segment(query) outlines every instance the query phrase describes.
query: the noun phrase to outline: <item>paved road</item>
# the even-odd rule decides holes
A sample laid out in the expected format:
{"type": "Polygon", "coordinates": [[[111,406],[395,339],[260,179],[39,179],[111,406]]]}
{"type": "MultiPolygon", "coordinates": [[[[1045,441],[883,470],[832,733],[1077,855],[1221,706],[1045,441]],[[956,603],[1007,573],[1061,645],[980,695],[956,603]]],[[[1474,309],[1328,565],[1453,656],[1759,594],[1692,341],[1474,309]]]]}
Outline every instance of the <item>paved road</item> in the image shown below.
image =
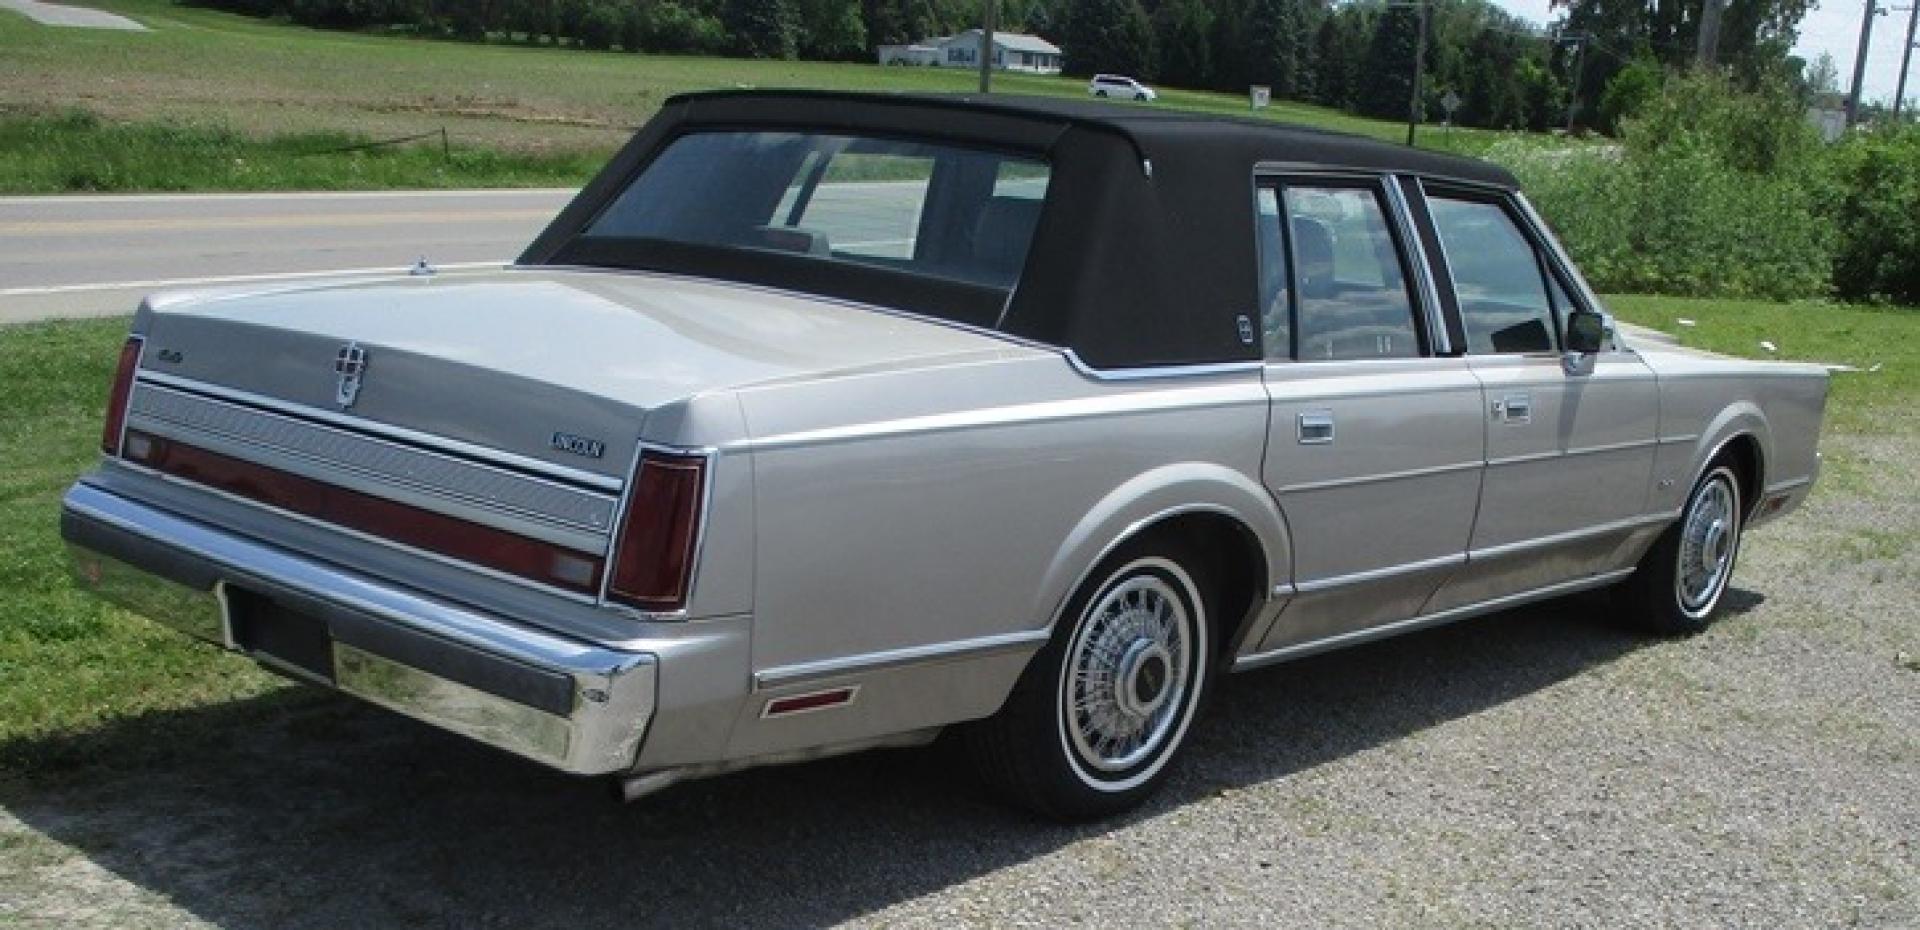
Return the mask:
{"type": "Polygon", "coordinates": [[[143,25],[124,16],[88,8],[40,2],[36,0],[0,0],[0,8],[18,12],[44,25],[112,29],[132,31],[147,31],[143,25]]]}
{"type": "Polygon", "coordinates": [[[59,196],[0,198],[0,323],[57,316],[98,316],[130,312],[143,293],[168,286],[351,270],[389,270],[409,265],[423,254],[439,266],[500,262],[513,258],[572,196],[570,189],[378,193],[59,196]]]}

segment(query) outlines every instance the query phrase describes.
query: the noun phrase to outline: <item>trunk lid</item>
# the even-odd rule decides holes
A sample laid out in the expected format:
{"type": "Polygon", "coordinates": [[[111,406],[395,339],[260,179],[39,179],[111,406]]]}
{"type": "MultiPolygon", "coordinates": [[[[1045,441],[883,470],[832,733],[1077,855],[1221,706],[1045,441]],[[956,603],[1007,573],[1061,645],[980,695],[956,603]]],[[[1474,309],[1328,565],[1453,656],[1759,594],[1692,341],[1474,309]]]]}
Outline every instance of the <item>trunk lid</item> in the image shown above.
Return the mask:
{"type": "Polygon", "coordinates": [[[407,429],[614,477],[623,476],[648,412],[700,393],[778,380],[1022,351],[1004,339],[870,310],[740,286],[644,274],[514,269],[488,273],[169,294],[150,299],[142,370],[374,423],[407,429]],[[337,403],[339,356],[351,344],[364,351],[364,371],[351,405],[337,403]],[[600,458],[556,448],[559,436],[605,443],[600,458]]]}

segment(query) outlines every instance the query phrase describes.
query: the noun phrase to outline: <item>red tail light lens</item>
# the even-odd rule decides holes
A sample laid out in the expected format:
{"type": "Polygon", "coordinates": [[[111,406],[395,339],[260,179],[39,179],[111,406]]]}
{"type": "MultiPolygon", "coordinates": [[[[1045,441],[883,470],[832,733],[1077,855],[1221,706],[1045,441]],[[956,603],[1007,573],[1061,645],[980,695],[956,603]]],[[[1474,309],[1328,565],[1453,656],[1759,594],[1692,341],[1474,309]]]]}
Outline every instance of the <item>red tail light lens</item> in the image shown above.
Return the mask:
{"type": "Polygon", "coordinates": [[[129,461],[242,498],[502,572],[588,595],[598,592],[602,566],[601,559],[537,540],[255,464],[132,429],[126,435],[124,454],[129,461]]]}
{"type": "Polygon", "coordinates": [[[137,368],[143,346],[143,337],[131,335],[122,346],[110,395],[107,404],[101,444],[102,451],[110,455],[118,455],[132,382],[137,368]]]}
{"type": "Polygon", "coordinates": [[[707,460],[700,456],[658,453],[645,451],[636,474],[615,551],[613,572],[608,591],[611,599],[647,610],[675,610],[684,606],[690,583],[705,487],[707,460]]]}

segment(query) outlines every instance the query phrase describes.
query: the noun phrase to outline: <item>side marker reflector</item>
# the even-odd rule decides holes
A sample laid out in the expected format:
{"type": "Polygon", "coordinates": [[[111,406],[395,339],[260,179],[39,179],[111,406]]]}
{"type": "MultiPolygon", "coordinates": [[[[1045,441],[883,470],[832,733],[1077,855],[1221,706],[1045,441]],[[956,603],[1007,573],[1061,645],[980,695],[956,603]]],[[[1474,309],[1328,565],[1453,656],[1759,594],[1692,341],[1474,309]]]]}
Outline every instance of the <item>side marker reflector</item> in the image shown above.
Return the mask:
{"type": "Polygon", "coordinates": [[[849,686],[828,690],[772,699],[768,701],[761,715],[762,719],[828,709],[849,705],[853,701],[858,691],[858,686],[849,686]]]}

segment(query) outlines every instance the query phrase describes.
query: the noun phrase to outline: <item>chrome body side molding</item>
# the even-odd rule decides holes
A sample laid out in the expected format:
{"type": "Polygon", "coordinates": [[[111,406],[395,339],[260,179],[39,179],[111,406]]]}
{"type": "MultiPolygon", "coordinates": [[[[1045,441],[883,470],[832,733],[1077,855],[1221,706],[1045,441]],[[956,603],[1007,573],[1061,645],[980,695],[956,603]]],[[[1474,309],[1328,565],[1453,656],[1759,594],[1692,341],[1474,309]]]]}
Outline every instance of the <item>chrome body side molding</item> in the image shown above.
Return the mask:
{"type": "Polygon", "coordinates": [[[1089,378],[1102,381],[1118,381],[1205,376],[1258,371],[1264,364],[1258,360],[1129,368],[1098,368],[1088,364],[1074,350],[1066,349],[1061,353],[1076,371],[1089,378]]]}
{"type": "Polygon", "coordinates": [[[1297,593],[1304,596],[1351,586],[1393,579],[1404,575],[1425,573],[1456,567],[1467,563],[1469,557],[1464,553],[1390,566],[1383,568],[1327,578],[1297,582],[1295,588],[1297,593]]]}
{"type": "Polygon", "coordinates": [[[1630,568],[1569,581],[1543,588],[1430,614],[1419,615],[1403,620],[1240,657],[1234,661],[1233,671],[1246,671],[1323,652],[1429,628],[1530,603],[1609,585],[1630,575],[1634,571],[1630,568]]]}
{"type": "MultiPolygon", "coordinates": [[[[949,432],[1073,420],[1082,420],[1184,410],[1200,410],[1262,403],[1265,396],[1258,383],[1250,378],[1166,385],[1163,389],[1130,393],[1119,398],[1096,395],[1003,407],[990,407],[754,437],[736,445],[740,451],[762,452],[812,446],[928,435],[949,432]]],[[[1251,374],[1255,369],[1235,366],[1207,372],[1251,374]]]]}
{"type": "Polygon", "coordinates": [[[1679,517],[1679,510],[1673,512],[1634,517],[1610,523],[1512,543],[1471,550],[1464,561],[1468,563],[1530,555],[1591,539],[1608,537],[1650,527],[1665,526],[1679,517]]]}
{"type": "Polygon", "coordinates": [[[1483,468],[1484,462],[1472,461],[1418,468],[1368,475],[1286,485],[1278,489],[1279,493],[1290,493],[1351,487],[1383,482],[1388,482],[1439,475],[1483,468]]]}
{"type": "Polygon", "coordinates": [[[1050,635],[1048,630],[1033,630],[983,637],[967,640],[870,653],[764,669],[754,674],[754,687],[756,691],[786,688],[907,666],[988,656],[1008,652],[1037,650],[1050,635]]]}

